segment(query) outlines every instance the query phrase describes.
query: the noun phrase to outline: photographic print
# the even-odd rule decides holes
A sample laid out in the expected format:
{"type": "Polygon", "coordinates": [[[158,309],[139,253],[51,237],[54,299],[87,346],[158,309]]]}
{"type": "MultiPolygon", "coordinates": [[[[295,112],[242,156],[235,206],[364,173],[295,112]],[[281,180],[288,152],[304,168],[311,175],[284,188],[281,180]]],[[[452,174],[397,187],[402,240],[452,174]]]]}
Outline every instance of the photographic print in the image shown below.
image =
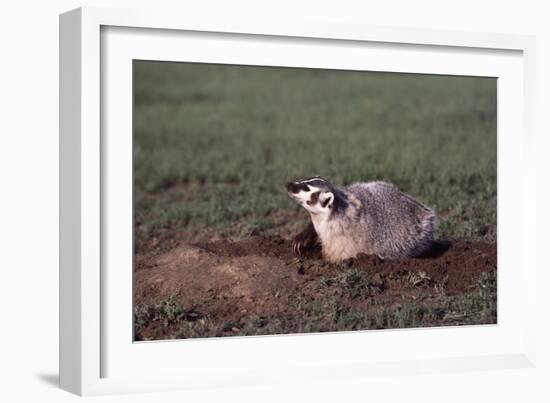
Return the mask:
{"type": "Polygon", "coordinates": [[[492,324],[497,322],[497,84],[496,78],[276,67],[133,61],[134,340],[138,341],[492,324]]]}

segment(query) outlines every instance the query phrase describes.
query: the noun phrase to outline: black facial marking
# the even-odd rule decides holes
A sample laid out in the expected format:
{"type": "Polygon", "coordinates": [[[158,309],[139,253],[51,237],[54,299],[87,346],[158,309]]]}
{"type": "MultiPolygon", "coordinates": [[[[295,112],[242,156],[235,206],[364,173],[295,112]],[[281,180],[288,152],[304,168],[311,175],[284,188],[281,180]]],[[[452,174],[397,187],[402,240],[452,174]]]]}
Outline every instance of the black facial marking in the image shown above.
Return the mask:
{"type": "Polygon", "coordinates": [[[326,199],[321,202],[321,204],[323,208],[327,207],[328,203],[332,200],[329,198],[326,199]]]}
{"type": "Polygon", "coordinates": [[[287,191],[292,193],[295,194],[301,192],[299,191],[304,191],[308,192],[309,188],[308,184],[300,183],[288,182],[286,185],[287,191]]]}
{"type": "MultiPolygon", "coordinates": [[[[329,184],[325,181],[320,179],[313,179],[315,180],[307,181],[307,184],[315,187],[324,188],[322,187],[326,188],[328,185],[329,184]]],[[[305,183],[301,185],[303,185],[307,186],[305,183]]]]}
{"type": "Polygon", "coordinates": [[[307,201],[307,204],[311,206],[317,203],[319,198],[320,192],[321,191],[317,191],[317,192],[312,193],[310,197],[310,200],[307,201]]]}

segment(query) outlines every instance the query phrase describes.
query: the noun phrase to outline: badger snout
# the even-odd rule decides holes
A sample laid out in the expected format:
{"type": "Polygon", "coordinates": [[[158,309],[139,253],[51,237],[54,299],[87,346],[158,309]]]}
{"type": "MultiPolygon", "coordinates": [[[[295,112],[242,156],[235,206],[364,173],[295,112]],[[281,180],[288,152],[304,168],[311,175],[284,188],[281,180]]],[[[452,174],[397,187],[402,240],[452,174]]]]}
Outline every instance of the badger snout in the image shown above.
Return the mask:
{"type": "Polygon", "coordinates": [[[287,191],[294,194],[299,192],[299,190],[295,183],[291,182],[287,182],[286,187],[287,191]]]}

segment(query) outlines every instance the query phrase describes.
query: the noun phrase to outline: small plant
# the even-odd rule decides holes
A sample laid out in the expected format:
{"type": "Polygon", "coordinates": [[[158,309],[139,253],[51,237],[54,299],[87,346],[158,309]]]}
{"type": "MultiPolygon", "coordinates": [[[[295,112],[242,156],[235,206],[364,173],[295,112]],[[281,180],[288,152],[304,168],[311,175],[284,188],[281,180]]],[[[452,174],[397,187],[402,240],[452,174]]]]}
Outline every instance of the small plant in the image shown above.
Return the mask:
{"type": "Polygon", "coordinates": [[[200,316],[198,313],[192,310],[187,310],[176,301],[174,297],[170,297],[169,299],[162,301],[157,304],[145,304],[134,306],[134,323],[136,331],[138,331],[148,326],[153,322],[157,322],[165,327],[185,321],[196,321],[200,316]]]}
{"type": "Polygon", "coordinates": [[[482,272],[478,281],[478,287],[481,293],[486,292],[484,293],[496,292],[497,286],[497,278],[496,271],[491,272],[482,272]]]}
{"type": "Polygon", "coordinates": [[[433,282],[431,278],[423,271],[412,271],[407,274],[407,282],[413,287],[427,287],[431,286],[433,282]]]}
{"type": "Polygon", "coordinates": [[[352,268],[347,270],[339,276],[339,283],[348,297],[355,299],[364,299],[368,297],[379,293],[383,291],[383,284],[374,282],[369,279],[366,274],[355,268],[352,268]]]}

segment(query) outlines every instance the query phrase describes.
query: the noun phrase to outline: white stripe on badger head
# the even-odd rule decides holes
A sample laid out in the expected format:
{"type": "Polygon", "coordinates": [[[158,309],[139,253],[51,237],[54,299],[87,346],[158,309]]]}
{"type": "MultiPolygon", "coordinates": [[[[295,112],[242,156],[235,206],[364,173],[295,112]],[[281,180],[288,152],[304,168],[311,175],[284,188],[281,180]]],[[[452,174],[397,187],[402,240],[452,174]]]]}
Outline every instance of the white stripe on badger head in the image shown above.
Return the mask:
{"type": "Polygon", "coordinates": [[[327,182],[324,178],[317,176],[318,177],[314,177],[310,178],[297,182],[297,184],[304,184],[315,181],[327,182]]]}

